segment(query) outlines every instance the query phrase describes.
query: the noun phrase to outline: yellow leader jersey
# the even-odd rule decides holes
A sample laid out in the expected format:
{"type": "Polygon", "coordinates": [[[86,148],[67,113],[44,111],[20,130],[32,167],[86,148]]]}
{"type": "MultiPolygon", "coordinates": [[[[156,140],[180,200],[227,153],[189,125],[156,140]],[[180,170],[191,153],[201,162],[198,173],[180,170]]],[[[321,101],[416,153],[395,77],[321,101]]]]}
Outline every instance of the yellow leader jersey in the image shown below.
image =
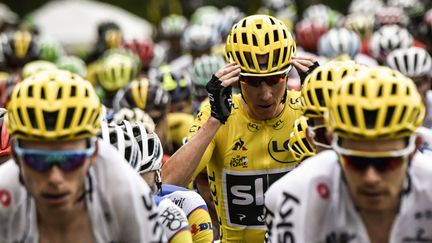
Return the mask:
{"type": "MultiPolygon", "coordinates": [[[[263,242],[265,233],[264,210],[264,194],[271,184],[295,167],[297,163],[289,151],[288,144],[294,122],[301,114],[300,93],[296,91],[288,91],[286,104],[280,115],[272,120],[260,121],[251,119],[243,108],[241,94],[232,95],[234,105],[226,123],[220,127],[215,136],[207,148],[199,165],[195,172],[194,177],[207,166],[209,183],[219,220],[222,242],[263,242]]],[[[212,112],[209,103],[204,103],[189,132],[192,137],[206,121],[212,112]]]]}

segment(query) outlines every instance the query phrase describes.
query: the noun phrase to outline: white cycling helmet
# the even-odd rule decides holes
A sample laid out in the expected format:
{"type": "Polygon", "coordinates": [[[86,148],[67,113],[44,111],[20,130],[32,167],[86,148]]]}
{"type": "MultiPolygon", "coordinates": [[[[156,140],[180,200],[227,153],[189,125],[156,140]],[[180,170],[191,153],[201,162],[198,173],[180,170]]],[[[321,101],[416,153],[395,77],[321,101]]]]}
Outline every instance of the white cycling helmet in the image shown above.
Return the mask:
{"type": "Polygon", "coordinates": [[[405,48],[397,49],[393,51],[388,55],[386,60],[386,64],[393,69],[397,70],[406,76],[411,78],[416,77],[426,76],[431,77],[432,71],[432,57],[425,49],[417,47],[411,47],[405,48]]]}
{"type": "Polygon", "coordinates": [[[152,132],[148,132],[143,124],[139,122],[131,124],[132,123],[125,122],[124,125],[126,128],[132,135],[138,144],[141,160],[140,167],[138,171],[140,174],[151,171],[160,171],[162,167],[163,150],[162,145],[159,138],[156,133],[152,132]]]}
{"type": "Polygon", "coordinates": [[[374,32],[370,40],[369,47],[370,53],[372,57],[376,59],[380,62],[385,62],[385,58],[391,51],[396,49],[409,47],[412,46],[413,38],[406,28],[401,27],[397,25],[386,25],[381,27],[381,28],[374,32]]]}
{"type": "Polygon", "coordinates": [[[200,51],[210,49],[217,44],[220,43],[220,35],[216,29],[209,26],[199,25],[192,25],[187,28],[183,34],[181,42],[183,49],[188,50],[195,50],[200,51]]]}
{"type": "Polygon", "coordinates": [[[353,58],[359,53],[361,46],[361,42],[360,38],[358,34],[345,28],[340,28],[336,29],[332,29],[323,35],[320,39],[318,45],[318,55],[323,56],[330,58],[334,58],[344,54],[346,54],[353,58]]]}
{"type": "Polygon", "coordinates": [[[204,55],[194,60],[191,75],[192,73],[191,77],[193,84],[199,86],[203,86],[205,87],[208,82],[211,78],[214,73],[221,68],[226,64],[224,57],[215,55],[213,56],[208,55],[204,55]]]}
{"type": "Polygon", "coordinates": [[[407,26],[409,19],[405,12],[404,12],[403,8],[399,7],[391,6],[388,6],[384,7],[378,8],[375,14],[375,19],[378,26],[389,25],[396,24],[402,26],[407,26]]]}
{"type": "MultiPolygon", "coordinates": [[[[100,132],[99,137],[113,145],[132,167],[134,170],[139,171],[141,164],[141,159],[142,161],[139,145],[133,136],[133,134],[125,125],[109,124],[103,121],[101,123],[101,128],[100,132]]],[[[128,123],[126,120],[123,124],[128,123]]]]}
{"type": "Polygon", "coordinates": [[[188,24],[188,22],[187,18],[181,15],[172,14],[168,16],[167,16],[162,19],[160,24],[161,34],[166,37],[180,37],[186,28],[188,24]]]}
{"type": "Polygon", "coordinates": [[[113,115],[113,122],[116,123],[120,123],[124,120],[125,120],[131,123],[139,123],[143,124],[147,131],[151,132],[155,131],[156,126],[154,122],[150,116],[145,112],[139,108],[133,107],[135,108],[128,108],[126,107],[121,109],[113,115]]]}
{"type": "Polygon", "coordinates": [[[354,0],[350,3],[348,11],[350,14],[355,13],[370,14],[374,14],[376,10],[383,6],[384,6],[384,4],[382,0],[354,0]]]}

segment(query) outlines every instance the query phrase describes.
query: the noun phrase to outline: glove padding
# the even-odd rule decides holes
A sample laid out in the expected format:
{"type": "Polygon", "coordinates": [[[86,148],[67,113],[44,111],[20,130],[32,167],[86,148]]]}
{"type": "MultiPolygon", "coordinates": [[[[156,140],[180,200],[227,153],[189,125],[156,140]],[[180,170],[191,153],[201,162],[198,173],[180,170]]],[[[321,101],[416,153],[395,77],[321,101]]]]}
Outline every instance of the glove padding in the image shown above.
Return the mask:
{"type": "Polygon", "coordinates": [[[299,72],[300,82],[301,80],[301,85],[303,85],[303,83],[306,78],[315,68],[319,67],[319,63],[316,61],[310,66],[309,66],[307,71],[305,72],[299,72]]]}
{"type": "Polygon", "coordinates": [[[220,84],[222,83],[214,74],[208,83],[207,82],[206,88],[208,95],[211,107],[211,116],[217,119],[223,124],[226,122],[231,112],[232,102],[232,90],[231,86],[225,87],[220,84]]]}

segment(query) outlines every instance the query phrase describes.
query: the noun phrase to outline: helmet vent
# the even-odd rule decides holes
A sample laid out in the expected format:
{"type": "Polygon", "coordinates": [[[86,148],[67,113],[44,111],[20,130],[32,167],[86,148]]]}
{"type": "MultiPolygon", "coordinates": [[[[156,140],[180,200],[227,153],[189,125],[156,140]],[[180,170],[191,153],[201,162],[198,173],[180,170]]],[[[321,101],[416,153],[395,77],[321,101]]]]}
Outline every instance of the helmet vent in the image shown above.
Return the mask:
{"type": "Polygon", "coordinates": [[[45,95],[45,88],[42,87],[41,90],[41,99],[45,99],[46,98],[45,95]]]}
{"type": "Polygon", "coordinates": [[[327,80],[329,81],[333,81],[332,72],[329,72],[328,75],[327,80]]]}
{"type": "Polygon", "coordinates": [[[346,76],[348,72],[348,70],[344,70],[341,76],[342,78],[346,76]]]}
{"type": "Polygon", "coordinates": [[[365,97],[366,95],[366,88],[364,84],[361,86],[361,96],[365,97]]]}
{"type": "Polygon", "coordinates": [[[275,25],[275,23],[273,19],[274,18],[269,18],[270,21],[272,25],[275,25]]]}
{"type": "Polygon", "coordinates": [[[243,43],[247,44],[245,45],[249,44],[248,41],[248,39],[246,33],[242,33],[242,39],[243,43]]]}
{"type": "Polygon", "coordinates": [[[365,124],[367,129],[374,129],[375,127],[377,118],[378,110],[369,110],[363,109],[364,118],[365,120],[365,124]]]}
{"type": "Polygon", "coordinates": [[[87,108],[83,108],[81,112],[81,116],[78,122],[78,124],[82,124],[82,123],[84,116],[86,113],[87,108]]]}
{"type": "Polygon", "coordinates": [[[68,108],[67,111],[64,125],[64,129],[65,129],[69,128],[72,121],[73,116],[74,114],[75,108],[68,108]]]}
{"type": "Polygon", "coordinates": [[[384,124],[385,127],[389,126],[390,123],[393,116],[395,110],[395,106],[389,106],[387,110],[384,124]]]}
{"type": "Polygon", "coordinates": [[[256,24],[257,29],[261,29],[262,27],[262,25],[260,24],[256,24]]]}
{"type": "Polygon", "coordinates": [[[273,30],[274,39],[275,43],[277,41],[279,41],[279,39],[278,30],[274,29],[276,30],[273,30]]]}
{"type": "Polygon", "coordinates": [[[382,96],[383,85],[380,85],[379,87],[377,96],[380,97],[382,96]]]}
{"type": "Polygon", "coordinates": [[[288,51],[288,47],[284,47],[283,51],[283,55],[282,60],[285,60],[287,56],[288,51]]]}
{"type": "Polygon", "coordinates": [[[403,122],[402,121],[405,117],[405,115],[407,107],[405,106],[403,106],[400,116],[399,123],[403,122]]]}
{"type": "MultiPolygon", "coordinates": [[[[350,83],[348,88],[348,92],[351,96],[353,93],[354,83],[350,83]]],[[[342,90],[339,90],[339,93],[342,93],[340,91],[342,90]]]]}
{"type": "Polygon", "coordinates": [[[265,35],[265,44],[266,46],[270,44],[269,36],[267,32],[265,35]]]}
{"type": "Polygon", "coordinates": [[[34,108],[27,108],[27,112],[29,119],[31,122],[33,128],[36,129],[37,129],[37,120],[35,116],[34,108]]]}
{"type": "MultiPolygon", "coordinates": [[[[74,86],[69,87],[71,88],[70,91],[70,95],[71,97],[75,97],[76,95],[76,86],[72,85],[74,86]]],[[[86,96],[87,98],[87,93],[86,96]]]]}
{"type": "Polygon", "coordinates": [[[58,90],[57,95],[57,99],[61,99],[62,95],[62,89],[61,86],[58,90]]]}
{"type": "Polygon", "coordinates": [[[322,81],[322,73],[323,72],[319,71],[317,73],[316,81],[322,81]]]}
{"type": "Polygon", "coordinates": [[[297,130],[300,131],[302,131],[302,127],[300,123],[297,125],[297,130]]]}
{"type": "Polygon", "coordinates": [[[342,114],[342,108],[340,104],[337,108],[338,110],[338,114],[340,114],[339,118],[341,119],[341,123],[345,123],[344,118],[343,114],[342,116],[343,112],[342,114]]]}
{"type": "Polygon", "coordinates": [[[348,111],[350,119],[351,122],[353,126],[357,126],[357,121],[354,108],[353,106],[347,106],[348,111]]]}
{"type": "Polygon", "coordinates": [[[28,87],[27,96],[29,97],[33,97],[33,86],[32,85],[28,87]]]}
{"type": "Polygon", "coordinates": [[[395,83],[392,84],[391,94],[394,95],[396,94],[397,90],[397,84],[395,83]]]}
{"type": "Polygon", "coordinates": [[[46,130],[50,131],[54,131],[55,129],[56,123],[58,116],[58,111],[51,112],[45,111],[43,111],[43,115],[45,123],[45,126],[46,130]]]}
{"type": "Polygon", "coordinates": [[[256,35],[252,35],[253,45],[255,46],[259,45],[258,44],[257,40],[256,35]]]}
{"type": "Polygon", "coordinates": [[[321,107],[325,107],[326,105],[325,106],[325,101],[322,89],[320,88],[321,89],[316,89],[315,91],[318,102],[321,107]]]}
{"type": "Polygon", "coordinates": [[[310,145],[306,138],[303,138],[301,139],[304,145],[306,146],[308,151],[313,151],[313,149],[310,145]]]}
{"type": "Polygon", "coordinates": [[[151,156],[154,152],[154,147],[155,143],[154,145],[154,140],[152,139],[148,139],[148,156],[151,156]]]}

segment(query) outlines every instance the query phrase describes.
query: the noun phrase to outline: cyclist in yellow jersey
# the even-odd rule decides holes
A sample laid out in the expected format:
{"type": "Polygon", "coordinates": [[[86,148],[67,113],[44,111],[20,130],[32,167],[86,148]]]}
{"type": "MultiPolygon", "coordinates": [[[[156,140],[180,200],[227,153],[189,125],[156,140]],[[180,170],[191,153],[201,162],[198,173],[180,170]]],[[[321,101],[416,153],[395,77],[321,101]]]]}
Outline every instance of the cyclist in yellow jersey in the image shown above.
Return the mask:
{"type": "Polygon", "coordinates": [[[207,85],[209,96],[209,103],[203,106],[190,130],[192,137],[176,152],[164,166],[163,182],[186,186],[194,176],[207,166],[210,188],[218,215],[222,242],[263,242],[265,230],[263,213],[264,193],[272,183],[296,166],[296,162],[288,150],[289,135],[295,120],[302,114],[299,103],[300,92],[287,91],[287,75],[293,64],[303,77],[318,65],[309,59],[295,57],[295,43],[283,22],[273,17],[265,15],[253,15],[240,20],[233,28],[227,39],[226,56],[231,62],[216,72],[207,85]],[[239,84],[241,94],[231,96],[231,85],[239,84]]]}

